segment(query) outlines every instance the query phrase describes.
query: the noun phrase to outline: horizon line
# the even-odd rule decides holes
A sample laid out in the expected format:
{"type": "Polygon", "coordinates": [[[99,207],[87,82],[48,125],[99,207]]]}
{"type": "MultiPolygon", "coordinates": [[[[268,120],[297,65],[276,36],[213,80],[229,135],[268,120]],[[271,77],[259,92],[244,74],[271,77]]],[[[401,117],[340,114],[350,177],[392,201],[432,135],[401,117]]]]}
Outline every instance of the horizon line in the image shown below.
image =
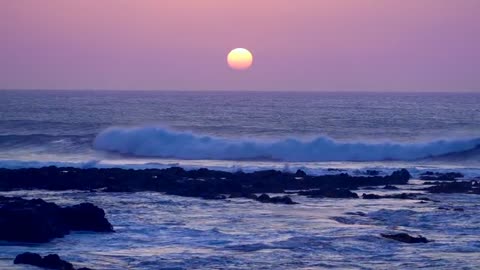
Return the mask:
{"type": "Polygon", "coordinates": [[[84,91],[88,92],[89,91],[122,92],[136,92],[134,91],[143,92],[268,92],[311,93],[386,93],[384,94],[393,93],[465,93],[480,94],[480,90],[304,90],[285,90],[287,89],[269,90],[261,89],[257,90],[227,89],[218,90],[206,89],[92,89],[70,88],[63,89],[59,88],[50,89],[46,88],[0,88],[0,91],[84,91]]]}

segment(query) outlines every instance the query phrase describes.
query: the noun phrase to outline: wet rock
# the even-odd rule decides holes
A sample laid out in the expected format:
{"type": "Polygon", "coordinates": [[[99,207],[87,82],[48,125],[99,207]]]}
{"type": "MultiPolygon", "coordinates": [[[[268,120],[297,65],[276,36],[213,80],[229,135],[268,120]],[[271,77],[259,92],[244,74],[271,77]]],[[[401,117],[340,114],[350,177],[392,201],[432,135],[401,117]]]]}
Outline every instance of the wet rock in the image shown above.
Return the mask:
{"type": "Polygon", "coordinates": [[[39,254],[27,252],[26,253],[18,254],[14,260],[14,264],[26,264],[41,267],[42,263],[42,258],[39,254]]]}
{"type": "Polygon", "coordinates": [[[367,194],[363,193],[362,196],[363,199],[379,199],[383,198],[382,196],[374,194],[367,194]]]}
{"type": "Polygon", "coordinates": [[[416,199],[416,197],[420,194],[414,193],[401,193],[399,194],[386,195],[383,197],[387,198],[400,199],[416,199]]]}
{"type": "Polygon", "coordinates": [[[373,176],[378,176],[380,173],[380,171],[376,170],[366,170],[366,175],[373,176]]]}
{"type": "MultiPolygon", "coordinates": [[[[405,180],[407,181],[411,178],[411,174],[406,169],[402,169],[393,172],[390,177],[392,178],[391,182],[395,182],[400,183],[405,182],[406,184],[405,180]]],[[[392,184],[394,183],[389,183],[392,184]]]]}
{"type": "Polygon", "coordinates": [[[41,267],[52,269],[65,270],[74,270],[74,268],[72,264],[68,262],[61,259],[60,258],[57,254],[50,254],[42,258],[42,265],[41,267]]]}
{"type": "Polygon", "coordinates": [[[420,236],[414,237],[409,235],[406,233],[400,233],[396,234],[381,234],[382,237],[386,238],[391,239],[405,243],[427,243],[430,241],[425,238],[426,237],[420,236]]]}
{"type": "Polygon", "coordinates": [[[26,252],[22,254],[17,255],[14,261],[14,264],[24,264],[31,265],[43,268],[59,270],[75,270],[72,264],[68,262],[63,260],[56,254],[51,254],[46,256],[42,258],[39,254],[26,252]]]}
{"type": "Polygon", "coordinates": [[[436,182],[435,185],[427,188],[425,189],[432,193],[465,193],[480,194],[480,186],[477,181],[464,181],[456,182],[458,181],[455,181],[451,182],[436,182]]]}
{"type": "Polygon", "coordinates": [[[261,194],[256,200],[263,203],[285,204],[297,204],[288,196],[278,196],[270,197],[269,195],[265,194],[261,194]]]}
{"type": "Polygon", "coordinates": [[[260,194],[262,195],[258,196],[257,200],[260,202],[270,202],[271,199],[269,195],[265,194],[260,194]]]}
{"type": "Polygon", "coordinates": [[[307,175],[304,171],[299,169],[299,170],[296,171],[295,176],[298,177],[302,177],[302,178],[307,176],[307,175]]]}
{"type": "Polygon", "coordinates": [[[300,195],[306,196],[314,198],[359,198],[357,194],[347,189],[317,189],[315,190],[301,191],[297,193],[300,195]]]}
{"type": "Polygon", "coordinates": [[[61,214],[63,219],[69,228],[71,230],[80,231],[109,232],[113,232],[113,227],[105,217],[105,213],[104,210],[90,203],[83,203],[69,207],[61,208],[61,214]]]}
{"type": "Polygon", "coordinates": [[[53,203],[49,203],[39,199],[28,200],[15,197],[0,197],[0,240],[9,241],[42,243],[47,242],[55,238],[62,237],[74,230],[102,232],[113,232],[112,226],[105,217],[105,214],[103,210],[91,204],[82,204],[70,207],[63,208],[53,203]]]}
{"type": "Polygon", "coordinates": [[[275,197],[271,197],[271,203],[280,204],[298,204],[292,200],[289,196],[273,196],[275,197]]]}
{"type": "Polygon", "coordinates": [[[47,242],[54,238],[61,237],[69,233],[69,227],[63,222],[59,207],[52,203],[48,203],[40,199],[32,200],[25,200],[18,198],[8,198],[2,197],[0,200],[2,204],[0,208],[0,240],[24,242],[37,242],[35,243],[47,242]]]}
{"type": "Polygon", "coordinates": [[[344,169],[332,168],[327,168],[327,171],[332,172],[339,172],[346,171],[344,169]]]}
{"type": "Polygon", "coordinates": [[[328,190],[345,189],[350,190],[365,186],[406,185],[411,176],[407,170],[403,169],[394,172],[390,175],[382,176],[353,176],[343,173],[333,175],[311,176],[300,170],[295,173],[267,170],[248,173],[240,172],[227,172],[204,169],[193,170],[187,171],[181,168],[175,167],[163,169],[128,170],[119,168],[99,169],[94,168],[84,169],[67,167],[59,168],[53,167],[18,169],[13,170],[0,168],[0,190],[29,189],[64,190],[76,189],[81,190],[95,190],[109,192],[122,192],[155,191],[174,195],[212,199],[223,199],[219,194],[254,193],[285,193],[285,190],[302,190],[321,189],[328,190]]]}
{"type": "Polygon", "coordinates": [[[412,193],[405,193],[395,194],[383,195],[383,196],[375,194],[365,194],[366,193],[362,194],[362,196],[363,199],[416,199],[416,197],[420,194],[412,193]]]}

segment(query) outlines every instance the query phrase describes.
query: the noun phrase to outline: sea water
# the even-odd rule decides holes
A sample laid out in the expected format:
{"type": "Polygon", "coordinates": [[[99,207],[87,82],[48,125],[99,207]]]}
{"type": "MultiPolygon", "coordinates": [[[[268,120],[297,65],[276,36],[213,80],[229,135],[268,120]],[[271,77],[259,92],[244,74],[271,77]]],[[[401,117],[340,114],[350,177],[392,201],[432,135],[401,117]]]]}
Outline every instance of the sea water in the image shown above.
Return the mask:
{"type": "MultiPolygon", "coordinates": [[[[251,170],[272,168],[291,171],[301,168],[313,174],[339,173],[328,168],[344,169],[353,174],[361,174],[368,168],[379,169],[383,175],[401,167],[408,168],[415,176],[424,171],[459,171],[470,177],[479,176],[480,94],[338,93],[200,92],[83,91],[36,91],[0,91],[0,166],[11,168],[62,165],[81,167],[118,167],[137,168],[179,166],[190,168],[205,167],[226,170],[251,170]]],[[[379,200],[307,198],[303,196],[291,195],[296,205],[263,204],[253,200],[239,198],[218,201],[167,195],[155,192],[113,193],[74,191],[20,191],[0,192],[0,195],[43,199],[63,205],[91,202],[104,209],[116,232],[111,234],[76,232],[45,244],[0,243],[0,269],[36,269],[28,266],[12,264],[15,255],[28,251],[43,254],[56,253],[79,268],[83,266],[104,270],[139,269],[415,269],[478,269],[480,265],[480,237],[478,232],[480,200],[476,194],[428,194],[432,202],[421,203],[417,200],[383,199],[379,200]],[[426,244],[406,244],[383,238],[379,234],[400,232],[424,236],[433,241],[426,244]]],[[[360,195],[364,193],[386,194],[405,192],[418,192],[425,187],[420,180],[413,179],[399,190],[354,190],[360,195]]]]}
{"type": "Polygon", "coordinates": [[[158,167],[179,166],[196,168],[203,167],[227,170],[250,170],[272,168],[287,170],[302,168],[310,173],[323,173],[325,168],[342,168],[346,169],[407,167],[414,171],[434,168],[462,170],[475,174],[480,166],[480,93],[343,93],[267,92],[119,91],[60,91],[33,90],[29,91],[0,91],[0,167],[17,167],[53,165],[66,165],[82,167],[158,167]]]}

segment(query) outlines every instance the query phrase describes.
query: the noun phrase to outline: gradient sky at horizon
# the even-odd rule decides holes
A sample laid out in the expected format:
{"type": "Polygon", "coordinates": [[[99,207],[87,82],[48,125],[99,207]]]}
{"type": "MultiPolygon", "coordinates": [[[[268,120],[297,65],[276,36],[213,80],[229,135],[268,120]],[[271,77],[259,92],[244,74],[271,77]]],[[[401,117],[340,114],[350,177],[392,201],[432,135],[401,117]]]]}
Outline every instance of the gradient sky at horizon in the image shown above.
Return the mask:
{"type": "Polygon", "coordinates": [[[0,89],[72,89],[213,90],[392,91],[480,91],[480,1],[474,0],[247,0],[240,1],[220,0],[69,0],[5,0],[0,2],[0,89]],[[248,48],[254,55],[254,64],[249,71],[234,71],[227,67],[226,56],[230,50],[237,47],[248,48]]]}

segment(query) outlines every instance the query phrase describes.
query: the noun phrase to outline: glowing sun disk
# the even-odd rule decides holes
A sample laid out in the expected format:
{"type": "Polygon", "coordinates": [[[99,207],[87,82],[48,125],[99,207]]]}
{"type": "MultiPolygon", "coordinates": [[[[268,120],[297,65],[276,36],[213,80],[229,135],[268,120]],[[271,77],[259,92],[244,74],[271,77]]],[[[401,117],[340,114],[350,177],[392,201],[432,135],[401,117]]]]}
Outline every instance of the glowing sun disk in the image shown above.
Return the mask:
{"type": "Polygon", "coordinates": [[[227,61],[230,68],[237,70],[245,70],[251,67],[251,66],[253,62],[253,57],[252,53],[248,50],[243,48],[238,48],[231,50],[227,57],[227,61]]]}

